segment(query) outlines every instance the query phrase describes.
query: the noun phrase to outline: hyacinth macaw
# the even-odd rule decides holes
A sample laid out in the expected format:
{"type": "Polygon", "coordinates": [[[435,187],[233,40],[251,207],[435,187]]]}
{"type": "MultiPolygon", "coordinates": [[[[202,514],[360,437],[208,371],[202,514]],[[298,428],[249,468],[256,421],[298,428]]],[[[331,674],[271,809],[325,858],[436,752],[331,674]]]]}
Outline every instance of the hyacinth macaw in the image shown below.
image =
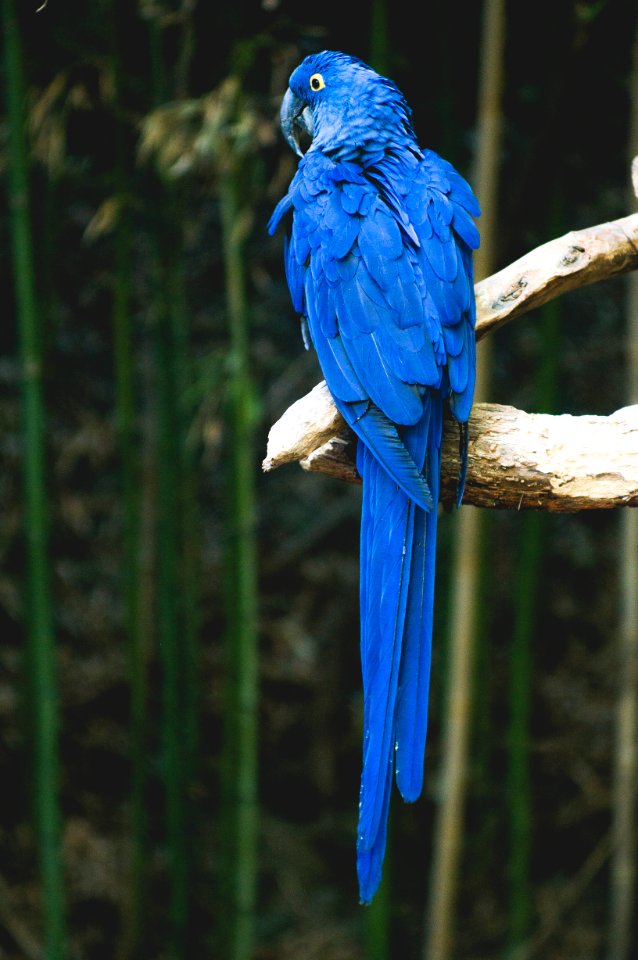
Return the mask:
{"type": "Polygon", "coordinates": [[[364,691],[363,755],[357,840],[357,868],[361,903],[370,902],[380,883],[393,775],[405,801],[415,801],[422,791],[431,651],[437,517],[444,403],[460,425],[461,462],[457,503],[461,502],[467,461],[467,423],[473,399],[475,376],[475,312],[472,255],[480,240],[474,220],[480,208],[468,184],[451,165],[431,150],[418,147],[405,99],[394,83],[352,56],[326,50],[308,57],[293,71],[281,108],[282,133],[301,159],[286,196],[278,203],[268,226],[271,234],[286,217],[285,269],[292,301],[310,338],[336,406],[357,437],[357,467],[362,479],[360,558],[361,659],[364,691]]]}

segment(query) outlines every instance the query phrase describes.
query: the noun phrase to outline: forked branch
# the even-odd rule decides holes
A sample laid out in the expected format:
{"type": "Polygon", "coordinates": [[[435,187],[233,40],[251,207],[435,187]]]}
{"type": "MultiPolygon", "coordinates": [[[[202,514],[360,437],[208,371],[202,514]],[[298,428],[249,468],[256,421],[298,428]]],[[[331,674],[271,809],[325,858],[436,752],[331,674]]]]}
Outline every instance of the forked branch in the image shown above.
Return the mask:
{"type": "MultiPolygon", "coordinates": [[[[533,508],[563,511],[638,505],[638,406],[625,408],[609,417],[528,414],[513,408],[489,404],[476,404],[469,425],[469,463],[464,502],[481,506],[512,508],[533,508]]],[[[638,268],[638,213],[615,221],[571,233],[542,245],[494,275],[477,284],[477,340],[520,315],[569,290],[638,268]]],[[[352,436],[334,406],[324,382],[291,406],[270,430],[264,469],[268,470],[297,459],[305,469],[318,471],[350,481],[357,481],[352,436]]],[[[446,422],[442,471],[442,501],[452,503],[458,468],[458,434],[452,421],[446,422]]]]}

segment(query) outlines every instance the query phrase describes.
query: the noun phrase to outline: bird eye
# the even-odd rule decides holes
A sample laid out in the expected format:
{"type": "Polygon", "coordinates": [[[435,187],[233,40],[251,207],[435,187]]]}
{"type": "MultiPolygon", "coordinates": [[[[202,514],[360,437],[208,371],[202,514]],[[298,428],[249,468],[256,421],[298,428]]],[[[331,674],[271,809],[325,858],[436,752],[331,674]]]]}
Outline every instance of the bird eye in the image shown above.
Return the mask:
{"type": "Polygon", "coordinates": [[[315,73],[310,77],[309,84],[311,89],[316,92],[324,88],[325,86],[325,82],[322,75],[319,73],[315,73]]]}

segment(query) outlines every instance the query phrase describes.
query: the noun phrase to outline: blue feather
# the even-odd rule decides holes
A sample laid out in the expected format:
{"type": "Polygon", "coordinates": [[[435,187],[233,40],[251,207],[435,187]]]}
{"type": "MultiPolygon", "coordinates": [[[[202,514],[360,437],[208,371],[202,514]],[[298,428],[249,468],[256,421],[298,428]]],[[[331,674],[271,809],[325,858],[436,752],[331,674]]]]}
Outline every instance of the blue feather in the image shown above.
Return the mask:
{"type": "Polygon", "coordinates": [[[336,405],[347,423],[362,442],[362,447],[370,452],[408,497],[425,510],[433,509],[433,501],[427,481],[404,444],[395,425],[384,416],[378,408],[369,402],[345,403],[335,398],[336,405]]]}
{"type": "Polygon", "coordinates": [[[305,318],[327,384],[341,413],[358,438],[357,465],[363,481],[360,556],[361,661],[364,695],[364,739],[357,842],[357,867],[361,902],[372,900],[381,878],[393,777],[403,798],[413,802],[422,790],[429,689],[443,408],[445,402],[462,427],[458,503],[462,497],[467,461],[467,424],[474,393],[475,357],[472,253],[480,239],[474,221],[480,209],[469,185],[447,161],[416,143],[408,106],[397,87],[356,58],[326,50],[306,58],[293,73],[282,111],[282,130],[296,148],[296,124],[312,132],[312,144],[301,160],[287,194],[277,206],[268,225],[271,232],[286,217],[289,236],[285,251],[285,269],[295,309],[305,318]],[[309,81],[317,73],[325,82],[317,92],[309,81]]]}
{"type": "Polygon", "coordinates": [[[461,321],[453,326],[449,325],[443,325],[443,336],[448,358],[457,357],[461,354],[466,344],[465,322],[461,321]]]}
{"type": "Polygon", "coordinates": [[[337,312],[339,321],[339,330],[344,337],[351,339],[364,334],[370,334],[383,322],[384,310],[380,305],[370,298],[360,284],[357,276],[339,285],[336,295],[337,312]]]}
{"type": "MultiPolygon", "coordinates": [[[[436,550],[437,512],[416,510],[411,561],[410,581],[413,585],[406,614],[404,648],[399,681],[396,715],[396,753],[395,757],[397,785],[405,801],[415,801],[421,793],[423,782],[423,764],[426,740],[434,601],[434,577],[429,573],[435,569],[436,550]]],[[[442,400],[438,398],[432,398],[426,439],[427,453],[426,473],[434,501],[438,502],[442,424],[442,400]]]]}
{"type": "Polygon", "coordinates": [[[362,520],[362,539],[368,546],[366,554],[361,556],[361,592],[373,606],[366,614],[366,631],[362,638],[362,659],[364,694],[364,742],[358,837],[362,848],[371,848],[379,831],[385,786],[385,775],[392,761],[395,735],[395,710],[402,651],[404,624],[410,584],[410,559],[412,547],[414,504],[393,482],[376,458],[367,453],[364,457],[362,520]]]}
{"type": "Polygon", "coordinates": [[[364,334],[350,338],[343,337],[345,349],[359,378],[363,380],[370,400],[392,421],[399,424],[410,424],[416,422],[421,415],[423,408],[421,394],[416,386],[405,381],[393,362],[393,356],[382,352],[378,341],[374,336],[364,334]]]}

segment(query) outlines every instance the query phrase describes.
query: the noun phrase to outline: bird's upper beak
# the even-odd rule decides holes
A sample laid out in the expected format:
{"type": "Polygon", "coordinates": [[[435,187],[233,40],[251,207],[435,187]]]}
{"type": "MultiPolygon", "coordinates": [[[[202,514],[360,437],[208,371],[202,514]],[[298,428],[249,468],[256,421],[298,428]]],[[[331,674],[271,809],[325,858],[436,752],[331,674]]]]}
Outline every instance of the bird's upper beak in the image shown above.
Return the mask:
{"type": "Polygon", "coordinates": [[[280,114],[281,129],[285,138],[292,148],[301,158],[304,153],[301,146],[303,134],[312,139],[314,130],[311,111],[306,102],[297,96],[292,90],[288,89],[283,99],[280,114]]]}

